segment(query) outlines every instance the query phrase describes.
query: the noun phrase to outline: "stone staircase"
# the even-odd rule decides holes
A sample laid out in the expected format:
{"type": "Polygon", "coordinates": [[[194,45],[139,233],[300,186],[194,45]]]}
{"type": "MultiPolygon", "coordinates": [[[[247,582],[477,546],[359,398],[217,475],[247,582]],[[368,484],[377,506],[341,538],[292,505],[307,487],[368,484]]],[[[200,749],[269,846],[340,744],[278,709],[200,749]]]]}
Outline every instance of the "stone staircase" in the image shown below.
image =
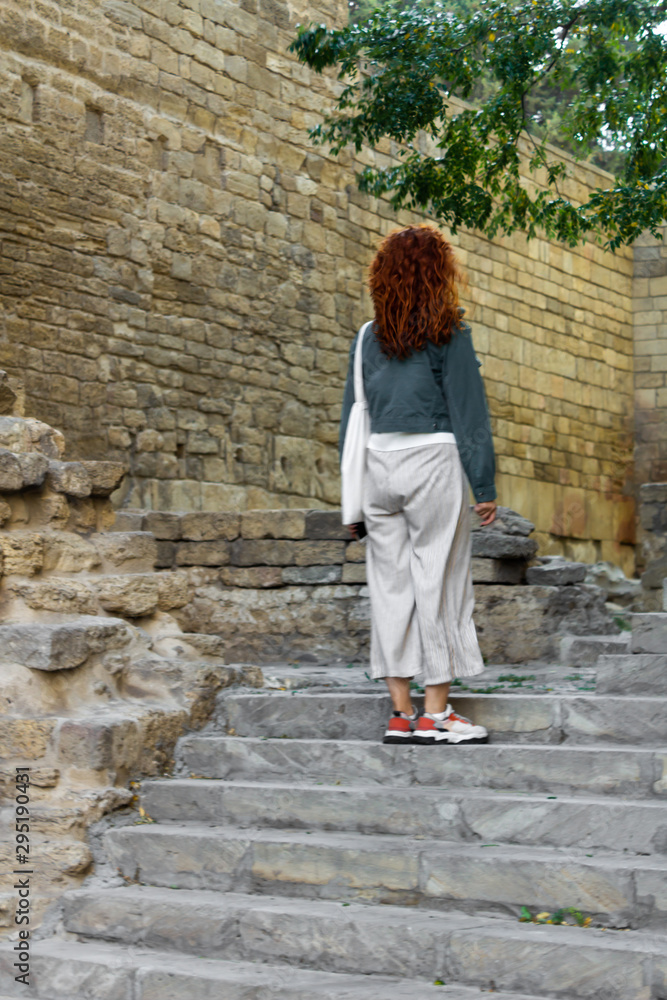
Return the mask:
{"type": "Polygon", "coordinates": [[[98,871],[82,888],[64,895],[54,934],[34,941],[30,989],[13,983],[9,946],[0,949],[0,993],[44,1000],[314,1000],[359,1000],[424,996],[509,1000],[667,1000],[667,614],[637,614],[627,650],[601,655],[585,686],[595,691],[577,691],[554,666],[552,690],[516,691],[511,680],[491,693],[456,692],[455,707],[491,729],[489,745],[464,747],[384,746],[378,741],[389,710],[386,697],[358,666],[324,671],[292,665],[265,672],[274,689],[221,691],[209,726],[178,741],[175,776],[141,783],[142,820],[130,812],[101,831],[98,871]]]}

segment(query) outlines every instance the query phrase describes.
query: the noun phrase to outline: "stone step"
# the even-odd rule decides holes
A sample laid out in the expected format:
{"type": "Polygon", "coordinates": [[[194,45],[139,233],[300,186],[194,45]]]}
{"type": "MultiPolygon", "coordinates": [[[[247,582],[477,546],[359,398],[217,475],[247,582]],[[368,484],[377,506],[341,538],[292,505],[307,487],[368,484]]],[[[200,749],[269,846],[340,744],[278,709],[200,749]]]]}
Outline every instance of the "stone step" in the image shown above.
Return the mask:
{"type": "MultiPolygon", "coordinates": [[[[27,449],[18,452],[2,447],[0,451],[0,490],[4,493],[12,493],[45,485],[51,491],[78,499],[92,496],[107,497],[119,486],[126,473],[125,465],[117,462],[91,460],[68,462],[54,456],[27,449]]],[[[57,448],[51,447],[48,451],[57,452],[57,448]]],[[[20,446],[20,442],[15,439],[14,444],[20,446]]]]}
{"type": "Polygon", "coordinates": [[[91,460],[70,462],[50,459],[48,465],[48,470],[46,474],[46,483],[49,488],[58,493],[62,493],[75,498],[80,498],[92,496],[107,497],[119,487],[127,471],[127,467],[123,463],[106,461],[91,460]]]}
{"type": "Polygon", "coordinates": [[[132,627],[122,620],[110,617],[87,616],[70,621],[61,621],[53,623],[12,623],[0,625],[0,661],[8,662],[39,670],[54,671],[76,667],[84,663],[91,654],[120,649],[128,645],[133,639],[132,627]]]}
{"type": "MultiPolygon", "coordinates": [[[[116,707],[92,708],[82,717],[74,696],[71,715],[51,715],[46,712],[37,719],[29,715],[2,716],[0,731],[0,754],[18,764],[26,759],[64,768],[71,767],[97,771],[112,770],[112,781],[116,780],[119,769],[130,774],[150,765],[150,757],[159,749],[163,753],[175,740],[182,726],[178,708],[165,708],[137,703],[116,703],[116,707]],[[158,720],[163,721],[164,731],[157,729],[158,720]],[[173,730],[168,731],[170,720],[173,730]]],[[[60,808],[32,804],[31,811],[31,828],[51,833],[60,813],[60,808]]],[[[126,788],[116,788],[118,795],[127,795],[126,788]]]]}
{"type": "Polygon", "coordinates": [[[567,847],[584,849],[667,855],[667,809],[664,803],[637,800],[617,801],[602,797],[572,798],[538,795],[521,795],[466,789],[401,788],[397,793],[379,786],[330,786],[296,785],[293,781],[278,783],[180,779],[143,782],[141,802],[149,816],[159,822],[187,822],[195,816],[198,823],[297,829],[352,831],[362,833],[437,838],[449,841],[474,842],[499,841],[504,844],[567,847]]]}
{"type": "Polygon", "coordinates": [[[395,746],[361,741],[218,737],[189,734],[179,742],[178,758],[193,777],[235,780],[284,780],[286,775],[303,782],[404,786],[476,787],[553,794],[627,795],[636,798],[667,796],[667,749],[604,746],[495,744],[448,747],[395,746]]]}
{"type": "Polygon", "coordinates": [[[641,653],[618,655],[604,655],[599,657],[596,666],[596,693],[605,694],[623,694],[635,696],[648,695],[667,696],[667,652],[659,654],[655,653],[641,653]]]}
{"type": "MultiPolygon", "coordinates": [[[[218,636],[203,633],[175,632],[166,634],[161,631],[159,637],[153,639],[153,650],[161,656],[169,657],[196,656],[203,658],[225,659],[226,644],[224,640],[218,636]]],[[[261,668],[243,664],[239,667],[244,671],[253,670],[259,675],[261,668]]]]}
{"type": "MultiPolygon", "coordinates": [[[[52,895],[53,883],[59,883],[58,891],[62,892],[63,883],[68,881],[62,876],[79,876],[88,871],[93,861],[92,854],[88,843],[75,837],[61,834],[58,838],[46,837],[35,831],[34,835],[30,830],[30,847],[34,858],[39,854],[40,862],[39,880],[32,878],[31,889],[31,897],[34,904],[36,896],[52,895]]],[[[0,868],[5,876],[3,884],[3,892],[12,892],[8,874],[13,871],[12,864],[19,870],[25,870],[23,864],[16,865],[16,844],[11,842],[10,837],[6,835],[0,843],[0,868]]],[[[7,825],[3,824],[5,830],[9,830],[9,819],[7,825]]],[[[12,926],[11,931],[18,930],[18,927],[12,926]]]]}
{"type": "Polygon", "coordinates": [[[632,653],[667,654],[667,613],[646,613],[634,614],[631,619],[632,635],[630,646],[632,653]]]}
{"type": "Polygon", "coordinates": [[[109,860],[125,877],[145,884],[191,889],[261,893],[349,901],[357,900],[441,909],[457,908],[467,913],[519,917],[522,905],[536,913],[573,905],[603,926],[648,928],[667,931],[667,859],[598,852],[591,856],[579,848],[566,849],[500,845],[497,841],[467,844],[405,836],[368,835],[352,832],[290,831],[193,825],[149,824],[109,830],[103,839],[109,860]]]}
{"type": "MultiPolygon", "coordinates": [[[[663,746],[667,745],[667,698],[651,697],[635,698],[601,695],[570,695],[498,693],[451,696],[455,710],[488,728],[493,743],[592,744],[601,741],[606,743],[663,746]]],[[[380,740],[391,712],[390,700],[386,694],[358,694],[340,691],[322,693],[270,692],[232,692],[220,700],[217,716],[220,726],[231,735],[277,738],[310,738],[356,740],[380,740]]],[[[436,747],[431,750],[456,753],[457,746],[445,748],[436,747]]],[[[418,695],[413,704],[422,704],[418,695]]]]}
{"type": "Polygon", "coordinates": [[[179,572],[161,572],[116,574],[100,574],[81,579],[70,576],[48,576],[44,579],[10,579],[6,586],[9,595],[31,609],[50,612],[99,615],[105,612],[123,615],[132,618],[139,617],[184,606],[189,598],[189,583],[186,574],[179,572]]]}
{"type": "MultiPolygon", "coordinates": [[[[83,942],[55,939],[40,942],[31,960],[31,987],[13,982],[12,953],[7,943],[0,946],[0,986],[12,1000],[130,1000],[223,1000],[375,1000],[386,996],[394,1000],[414,1000],[416,986],[419,996],[457,1000],[484,1000],[489,994],[476,987],[457,984],[435,985],[425,979],[407,981],[387,975],[370,976],[322,972],[282,965],[224,961],[101,942],[83,942]]],[[[493,992],[494,1000],[542,1000],[547,994],[529,996],[513,992],[493,992]]],[[[636,994],[636,1000],[648,1000],[658,994],[643,986],[643,991],[636,994]]],[[[607,993],[604,1000],[628,1000],[617,993],[607,993]]],[[[568,995],[560,992],[559,1000],[569,1000],[568,995]]],[[[571,993],[570,998],[582,995],[571,993]]]]}
{"type": "Polygon", "coordinates": [[[615,654],[628,652],[630,648],[630,633],[626,631],[619,634],[594,636],[563,636],[560,642],[560,659],[562,663],[571,667],[582,667],[595,664],[599,656],[606,654],[615,654]]]}
{"type": "Polygon", "coordinates": [[[100,532],[84,536],[70,531],[21,529],[0,534],[0,552],[3,558],[3,570],[5,577],[16,576],[32,578],[38,573],[43,576],[85,573],[114,573],[120,571],[124,573],[149,572],[154,569],[157,557],[157,543],[149,532],[100,532]]]}
{"type": "Polygon", "coordinates": [[[279,963],[293,967],[315,967],[320,971],[406,978],[466,982],[485,987],[538,990],[541,998],[567,989],[571,996],[617,998],[636,996],[664,969],[665,937],[642,932],[615,933],[569,926],[552,926],[469,916],[455,912],[439,913],[398,907],[297,899],[199,891],[130,886],[118,888],[76,891],[65,896],[63,918],[65,931],[122,945],[193,954],[209,959],[279,963]]]}
{"type": "MultiPolygon", "coordinates": [[[[525,664],[490,664],[477,676],[464,679],[456,679],[452,686],[452,697],[466,693],[493,693],[497,691],[540,693],[576,694],[595,690],[595,671],[594,667],[579,668],[573,673],[571,668],[559,663],[536,662],[525,664]]],[[[384,689],[384,683],[370,678],[368,663],[342,664],[291,663],[262,664],[265,679],[265,686],[274,689],[294,690],[307,688],[322,689],[343,687],[358,693],[378,693],[384,689]]]]}
{"type": "MultiPolygon", "coordinates": [[[[595,645],[595,655],[590,656],[585,666],[572,667],[567,663],[536,662],[517,664],[489,664],[478,676],[455,680],[452,686],[452,698],[470,693],[534,693],[577,694],[585,692],[631,695],[646,695],[667,696],[667,654],[633,654],[628,651],[629,632],[621,643],[595,645]]],[[[315,664],[290,662],[263,665],[266,687],[289,690],[344,688],[357,693],[378,693],[382,691],[381,682],[371,680],[368,664],[315,664]]],[[[597,644],[597,637],[591,637],[590,644],[597,644]]],[[[568,642],[573,639],[584,642],[577,637],[567,637],[568,642]]]]}
{"type": "MultiPolygon", "coordinates": [[[[98,555],[100,562],[95,568],[101,572],[116,572],[120,569],[124,573],[150,572],[154,569],[157,556],[157,543],[149,532],[137,531],[135,532],[108,532],[90,535],[87,540],[98,555]]],[[[48,565],[49,561],[45,559],[45,568],[59,571],[59,565],[48,565]]]]}

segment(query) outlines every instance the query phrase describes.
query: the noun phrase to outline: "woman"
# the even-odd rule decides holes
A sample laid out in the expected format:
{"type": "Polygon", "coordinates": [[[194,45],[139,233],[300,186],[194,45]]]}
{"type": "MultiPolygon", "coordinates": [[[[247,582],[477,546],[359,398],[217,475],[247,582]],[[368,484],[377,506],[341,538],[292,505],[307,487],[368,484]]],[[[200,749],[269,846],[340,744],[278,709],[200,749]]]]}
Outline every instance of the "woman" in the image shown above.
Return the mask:
{"type": "MultiPolygon", "coordinates": [[[[476,675],[484,669],[472,616],[474,602],[470,563],[468,482],[484,526],[495,520],[495,461],[486,399],[469,327],[463,322],[458,300],[459,272],[450,243],[432,226],[419,225],[393,232],[382,242],[370,269],[370,288],[376,318],[362,340],[363,376],[371,423],[364,494],[364,518],[368,535],[367,574],[371,603],[371,670],[373,678],[385,678],[394,709],[382,742],[437,744],[487,742],[487,730],[454,713],[448,700],[451,679],[476,675]],[[419,674],[425,688],[424,713],[418,718],[410,699],[410,680],[419,674]]],[[[354,396],[353,369],[357,337],[351,347],[340,430],[340,453],[354,396]]]]}

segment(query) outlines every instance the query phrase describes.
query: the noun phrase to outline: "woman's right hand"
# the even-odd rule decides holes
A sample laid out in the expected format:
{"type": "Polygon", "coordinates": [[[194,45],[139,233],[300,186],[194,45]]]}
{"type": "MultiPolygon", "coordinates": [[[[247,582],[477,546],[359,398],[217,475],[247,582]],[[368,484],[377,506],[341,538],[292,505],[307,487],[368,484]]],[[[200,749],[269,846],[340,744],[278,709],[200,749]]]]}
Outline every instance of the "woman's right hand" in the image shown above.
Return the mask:
{"type": "Polygon", "coordinates": [[[481,526],[487,525],[495,521],[497,504],[495,500],[485,502],[477,503],[474,508],[475,512],[482,518],[481,526]]]}

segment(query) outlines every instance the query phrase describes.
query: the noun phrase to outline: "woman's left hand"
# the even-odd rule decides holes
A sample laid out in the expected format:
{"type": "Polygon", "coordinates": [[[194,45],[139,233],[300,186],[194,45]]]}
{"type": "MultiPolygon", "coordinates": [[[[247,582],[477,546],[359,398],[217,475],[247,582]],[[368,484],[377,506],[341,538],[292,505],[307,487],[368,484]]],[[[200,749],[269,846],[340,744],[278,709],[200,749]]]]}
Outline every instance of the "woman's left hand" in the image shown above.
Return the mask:
{"type": "Polygon", "coordinates": [[[485,502],[477,503],[474,508],[475,512],[482,518],[481,526],[487,525],[495,521],[497,504],[495,500],[485,502]]]}

